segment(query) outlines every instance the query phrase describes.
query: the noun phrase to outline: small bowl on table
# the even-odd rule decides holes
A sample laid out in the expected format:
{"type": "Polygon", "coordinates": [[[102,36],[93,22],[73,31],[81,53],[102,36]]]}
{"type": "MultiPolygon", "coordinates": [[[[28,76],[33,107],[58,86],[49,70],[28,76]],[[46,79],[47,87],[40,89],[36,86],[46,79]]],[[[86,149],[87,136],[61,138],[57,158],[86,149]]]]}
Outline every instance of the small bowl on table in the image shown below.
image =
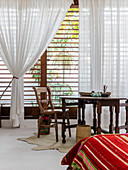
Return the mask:
{"type": "Polygon", "coordinates": [[[109,97],[111,94],[111,92],[107,92],[105,93],[101,93],[101,97],[109,97]]]}

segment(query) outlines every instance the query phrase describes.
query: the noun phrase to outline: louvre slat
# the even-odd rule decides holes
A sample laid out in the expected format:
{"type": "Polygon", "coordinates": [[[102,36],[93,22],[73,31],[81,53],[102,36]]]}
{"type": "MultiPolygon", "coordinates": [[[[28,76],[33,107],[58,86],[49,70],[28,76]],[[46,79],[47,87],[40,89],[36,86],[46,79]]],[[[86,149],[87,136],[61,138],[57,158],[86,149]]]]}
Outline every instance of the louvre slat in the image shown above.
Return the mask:
{"type": "MultiPolygon", "coordinates": [[[[41,79],[39,78],[41,77],[36,77],[37,76],[33,77],[24,77],[24,79],[34,79],[35,81],[35,78],[41,79]]],[[[35,73],[34,74],[35,76],[35,73]]]]}
{"type": "Polygon", "coordinates": [[[65,78],[61,77],[56,77],[58,78],[54,77],[51,77],[53,78],[48,77],[49,80],[54,79],[58,79],[56,80],[60,79],[58,80],[65,79],[72,79],[70,80],[74,79],[72,80],[77,79],[78,81],[78,77],[63,77],[65,78]]]}
{"type": "Polygon", "coordinates": [[[73,49],[77,48],[78,50],[78,47],[67,47],[68,46],[65,47],[61,46],[63,47],[57,46],[49,46],[49,48],[61,48],[59,49],[64,48],[62,49],[67,48],[72,49],[73,48],[73,49]]]}
{"type": "Polygon", "coordinates": [[[69,57],[67,58],[72,57],[77,57],[78,59],[78,55],[46,55],[49,57],[69,57]]]}
{"type": "MultiPolygon", "coordinates": [[[[78,81],[71,81],[73,82],[69,81],[66,81],[66,83],[73,83],[78,83],[78,81]]],[[[56,83],[65,83],[64,81],[55,81],[57,82],[53,82],[56,83]]],[[[47,81],[47,83],[51,83],[51,81],[47,81]]],[[[61,85],[61,87],[62,87],[62,86],[61,85]]]]}
{"type": "MultiPolygon", "coordinates": [[[[61,87],[63,86],[53,86],[50,88],[54,88],[61,87]]],[[[77,88],[79,87],[77,86],[76,86],[72,85],[73,89],[74,87],[77,88]]],[[[53,93],[53,90],[52,91],[53,93]]]]}
{"type": "MultiPolygon", "coordinates": [[[[33,92],[33,90],[24,90],[24,92],[33,92]]],[[[6,91],[11,93],[11,90],[8,90],[6,91]]],[[[0,90],[0,92],[3,92],[3,90],[0,90]]],[[[5,85],[5,87],[6,87],[6,86],[5,85]]]]}
{"type": "Polygon", "coordinates": [[[32,68],[32,69],[29,70],[31,71],[35,70],[33,71],[37,70],[40,70],[40,67],[39,69],[35,68],[37,69],[32,68]]]}
{"type": "MultiPolygon", "coordinates": [[[[36,83],[34,84],[38,83],[41,83],[41,81],[33,82],[35,81],[24,81],[25,84],[29,83],[27,84],[31,83],[30,84],[32,83],[33,84],[36,83]]],[[[32,87],[34,85],[29,86],[32,87]]]]}
{"type": "Polygon", "coordinates": [[[79,20],[64,20],[63,23],[66,22],[79,22],[79,20]]]}
{"type": "MultiPolygon", "coordinates": [[[[62,75],[70,74],[68,73],[59,73],[59,75],[63,74],[62,75]]],[[[47,75],[52,75],[53,74],[54,75],[56,73],[47,73],[47,75]]],[[[72,75],[75,74],[76,76],[76,73],[72,73],[72,75]]],[[[78,76],[78,75],[77,74],[77,76],[78,76]]]]}
{"type": "Polygon", "coordinates": [[[79,31],[79,29],[60,29],[58,30],[65,31],[79,31]]]}
{"type": "MultiPolygon", "coordinates": [[[[34,75],[40,75],[40,73],[34,73],[34,75]]],[[[33,73],[26,73],[26,75],[30,75],[29,74],[31,75],[33,73]]]]}
{"type": "MultiPolygon", "coordinates": [[[[1,74],[0,72],[0,75],[13,75],[10,73],[6,73],[2,72],[1,74]]],[[[9,78],[10,78],[10,77],[9,76],[9,78]]]]}
{"type": "MultiPolygon", "coordinates": [[[[71,62],[73,60],[69,60],[59,59],[61,58],[56,56],[56,60],[56,61],[61,61],[65,62],[70,61],[71,62]]],[[[49,61],[55,61],[55,60],[51,59],[46,59],[49,61]]],[[[78,57],[77,55],[77,58],[74,59],[74,62],[79,60],[77,59],[78,57]]],[[[64,56],[63,58],[65,58],[64,56]]]]}
{"type": "MultiPolygon", "coordinates": [[[[52,68],[46,70],[63,70],[61,69],[56,69],[58,68],[54,69],[50,69],[52,68]]],[[[74,70],[76,69],[72,69],[66,68],[65,71],[68,70],[74,70]]]]}
{"type": "MultiPolygon", "coordinates": [[[[66,37],[68,38],[62,37],[64,38],[54,37],[54,39],[61,40],[59,39],[64,40],[69,40],[70,39],[71,41],[71,38],[66,37]]],[[[76,37],[72,37],[72,40],[77,40],[80,39],[76,37]]]]}
{"type": "Polygon", "coordinates": [[[72,18],[73,17],[79,17],[79,13],[75,13],[75,15],[71,16],[73,15],[66,15],[66,19],[68,17],[72,18]]]}
{"type": "Polygon", "coordinates": [[[56,33],[56,35],[78,35],[78,33],[64,33],[66,34],[62,33],[56,33]]]}
{"type": "Polygon", "coordinates": [[[68,13],[78,13],[80,11],[68,11],[68,13]]]}
{"type": "Polygon", "coordinates": [[[61,24],[61,26],[79,26],[79,24],[63,24],[65,23],[61,24]]]}
{"type": "Polygon", "coordinates": [[[0,66],[5,66],[5,64],[0,64],[0,66]]]}
{"type": "MultiPolygon", "coordinates": [[[[54,66],[52,65],[57,66],[55,65],[60,66],[66,66],[73,65],[77,66],[78,64],[73,63],[75,64],[71,63],[67,64],[56,63],[58,64],[54,63],[52,64],[48,64],[48,66],[54,66]]],[[[68,61],[69,63],[70,61],[70,60],[68,61]]],[[[73,60],[71,60],[71,61],[72,61],[73,60]]]]}
{"type": "Polygon", "coordinates": [[[68,53],[73,52],[77,52],[79,51],[75,49],[74,51],[63,51],[59,50],[55,51],[50,51],[48,48],[47,52],[51,53],[49,52],[57,52],[68,53]]]}
{"type": "MultiPolygon", "coordinates": [[[[65,44],[65,42],[51,42],[51,44],[65,44]]],[[[66,44],[80,44],[77,42],[66,42],[66,44]]]]}
{"type": "Polygon", "coordinates": [[[5,66],[4,68],[0,68],[0,70],[7,70],[8,72],[8,70],[5,66]]]}

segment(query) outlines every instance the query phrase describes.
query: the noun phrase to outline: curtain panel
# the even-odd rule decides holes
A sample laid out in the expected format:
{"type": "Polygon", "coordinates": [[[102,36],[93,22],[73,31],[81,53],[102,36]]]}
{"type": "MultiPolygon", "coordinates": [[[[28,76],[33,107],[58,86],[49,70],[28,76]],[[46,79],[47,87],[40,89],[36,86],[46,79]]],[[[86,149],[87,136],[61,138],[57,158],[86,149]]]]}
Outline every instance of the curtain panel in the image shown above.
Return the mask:
{"type": "MultiPolygon", "coordinates": [[[[128,78],[128,23],[128,0],[79,0],[80,16],[80,26],[79,37],[80,35],[79,44],[79,91],[83,92],[95,90],[93,91],[103,91],[103,85],[107,85],[108,87],[107,91],[111,92],[113,96],[128,96],[128,90],[127,86],[128,78]]],[[[106,109],[104,110],[105,114],[103,115],[104,121],[104,125],[109,122],[108,117],[108,113],[106,109]]],[[[120,123],[124,122],[124,118],[125,114],[121,114],[120,123]]],[[[87,117],[91,117],[88,114],[87,117]]],[[[92,119],[87,118],[90,120],[92,119]]]]}
{"type": "Polygon", "coordinates": [[[12,121],[13,127],[17,127],[20,123],[20,119],[23,119],[24,115],[24,101],[23,76],[25,72],[33,66],[46,49],[56,33],[62,22],[69,8],[72,3],[72,0],[58,0],[54,1],[48,0],[7,0],[0,0],[0,54],[8,69],[13,76],[11,99],[11,106],[10,117],[12,121]]]}

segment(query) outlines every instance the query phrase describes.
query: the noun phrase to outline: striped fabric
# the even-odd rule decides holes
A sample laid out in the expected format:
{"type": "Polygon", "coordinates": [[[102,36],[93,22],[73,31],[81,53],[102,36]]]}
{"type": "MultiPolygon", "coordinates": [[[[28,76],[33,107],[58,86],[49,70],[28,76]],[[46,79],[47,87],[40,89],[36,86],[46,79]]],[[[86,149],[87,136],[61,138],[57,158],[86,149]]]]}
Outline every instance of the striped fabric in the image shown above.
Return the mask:
{"type": "Polygon", "coordinates": [[[99,135],[91,137],[87,139],[82,139],[84,140],[80,142],[82,143],[77,151],[77,153],[75,147],[63,158],[62,163],[62,164],[66,164],[70,165],[73,169],[78,170],[87,170],[85,169],[94,170],[100,170],[98,169],[105,170],[128,170],[128,134],[112,134],[110,135],[99,135]],[[70,155],[74,154],[74,150],[76,154],[73,159],[68,162],[68,159],[70,159],[70,155]]]}
{"type": "Polygon", "coordinates": [[[50,132],[50,128],[41,128],[40,131],[40,135],[43,135],[51,133],[50,132]]]}

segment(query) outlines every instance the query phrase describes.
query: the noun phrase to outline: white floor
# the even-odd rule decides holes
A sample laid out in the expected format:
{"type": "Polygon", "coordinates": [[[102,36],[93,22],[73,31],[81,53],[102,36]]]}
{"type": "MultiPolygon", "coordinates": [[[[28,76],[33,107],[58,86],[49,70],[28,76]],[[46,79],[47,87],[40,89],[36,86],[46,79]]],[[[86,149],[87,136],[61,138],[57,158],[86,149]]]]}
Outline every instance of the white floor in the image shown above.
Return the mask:
{"type": "Polygon", "coordinates": [[[32,147],[33,146],[25,142],[18,141],[17,138],[26,137],[32,136],[35,131],[35,127],[30,126],[30,127],[15,128],[11,128],[4,125],[2,126],[4,127],[0,128],[0,170],[65,170],[67,166],[61,165],[61,160],[65,154],[66,153],[59,153],[61,152],[55,150],[41,151],[35,151],[31,150],[32,147]]]}

